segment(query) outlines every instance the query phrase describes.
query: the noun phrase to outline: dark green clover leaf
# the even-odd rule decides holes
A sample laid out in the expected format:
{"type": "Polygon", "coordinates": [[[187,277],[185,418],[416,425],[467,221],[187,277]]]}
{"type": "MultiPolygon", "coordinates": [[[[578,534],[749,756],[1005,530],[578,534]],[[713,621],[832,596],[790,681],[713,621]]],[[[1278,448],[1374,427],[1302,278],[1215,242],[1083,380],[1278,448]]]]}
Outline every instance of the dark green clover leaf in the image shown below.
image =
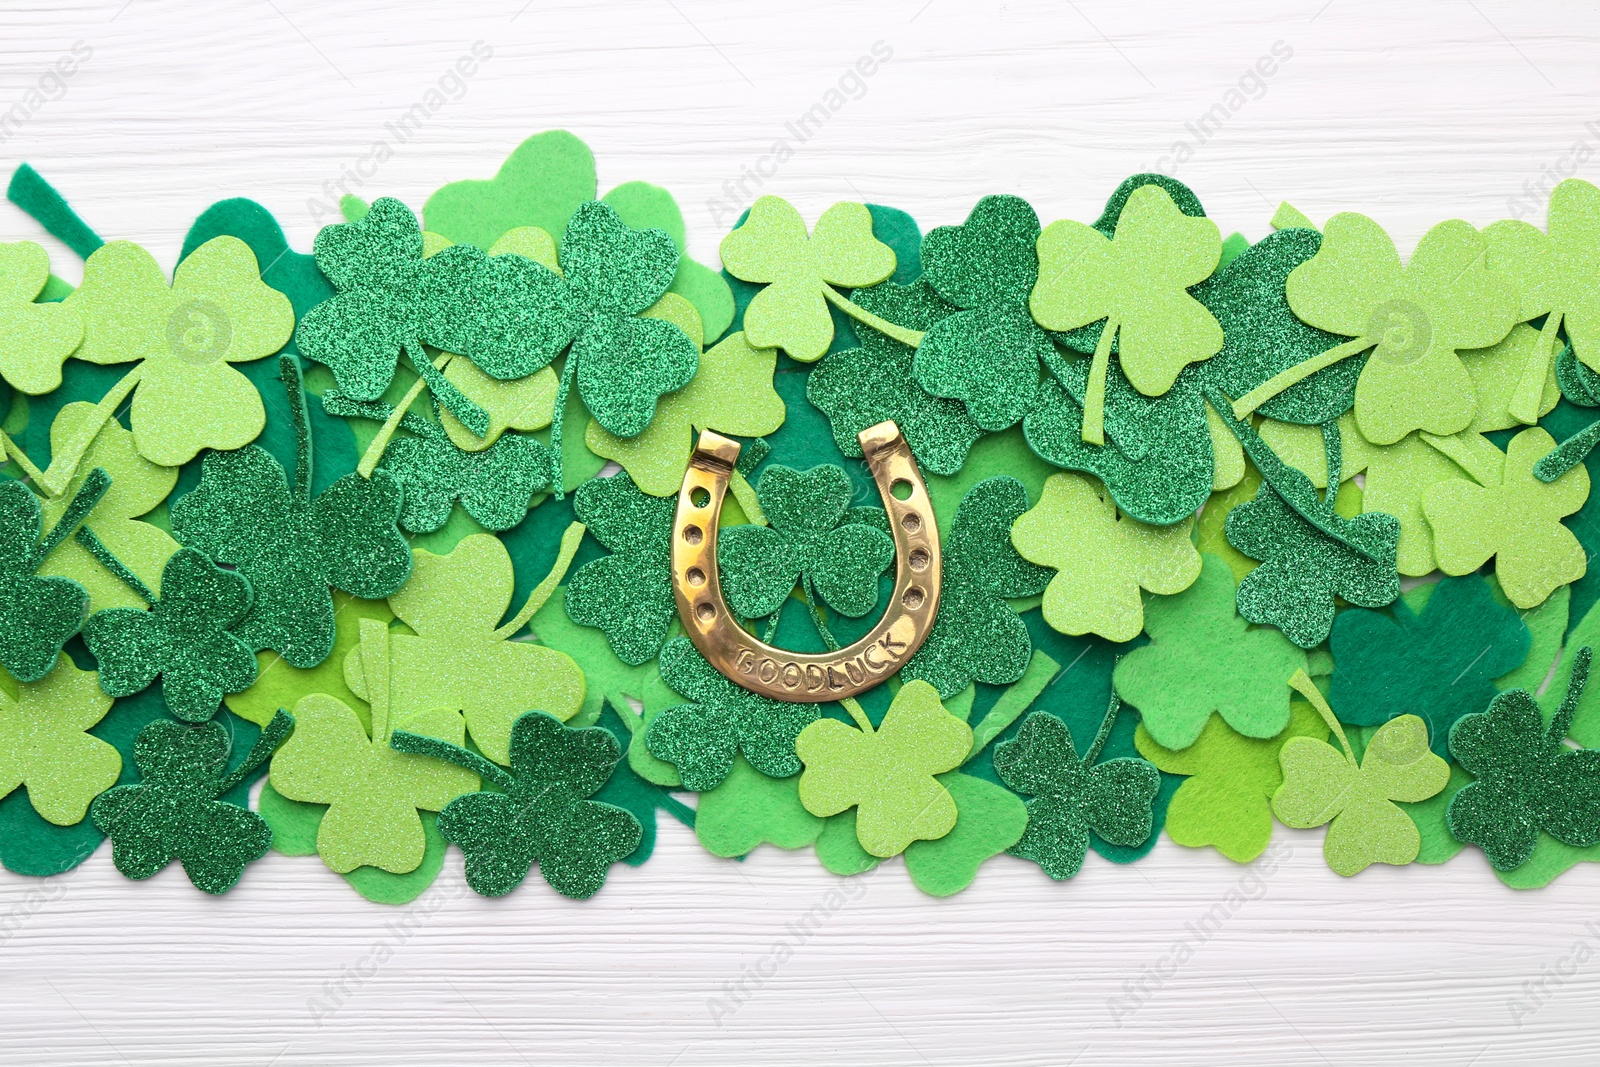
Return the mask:
{"type": "Polygon", "coordinates": [[[924,276],[938,295],[960,310],[933,323],[914,356],[916,381],[931,395],[963,401],[973,423],[985,430],[1000,431],[1018,422],[1032,406],[1039,386],[1041,360],[1047,364],[1057,357],[1048,335],[1035,323],[1027,304],[1038,275],[1037,240],[1041,232],[1037,215],[1027,202],[1014,196],[988,196],[979,201],[963,225],[939,227],[927,234],[921,247],[924,276]]]}
{"type": "Polygon", "coordinates": [[[574,497],[574,515],[611,554],[582,566],[569,578],[565,600],[566,613],[573,622],[602,630],[619,659],[634,666],[657,656],[677,614],[671,579],[670,548],[676,497],[652,497],[640,491],[624,471],[611,477],[593,479],[580,486],[574,497]]]}
{"type": "Polygon", "coordinates": [[[701,656],[686,636],[668,642],[660,654],[660,674],[669,687],[694,703],[666,708],[657,714],[646,729],[645,744],[651,755],[677,766],[684,788],[701,793],[713,789],[731,772],[736,754],[742,753],[754,769],[772,778],[786,778],[803,770],[795,751],[795,741],[801,731],[820,717],[821,710],[817,704],[779,702],[756,694],[725,678],[701,656]]]}
{"type": "Polygon", "coordinates": [[[419,419],[413,436],[397,439],[388,447],[381,468],[389,471],[405,491],[400,525],[412,534],[439,530],[448,519],[454,501],[459,498],[466,513],[488,530],[503,531],[518,525],[526,515],[533,496],[549,487],[552,466],[550,449],[530,436],[507,431],[485,450],[467,453],[456,446],[440,426],[419,419]]]}
{"type": "MultiPolygon", "coordinates": [[[[915,349],[863,324],[854,328],[861,346],[828,354],[808,376],[806,398],[829,417],[838,449],[846,456],[859,457],[863,454],[857,435],[866,428],[886,420],[895,420],[920,465],[931,472],[948,475],[961,469],[972,446],[983,434],[969,416],[963,402],[932,396],[918,384],[913,372],[915,349]]],[[[906,287],[890,282],[852,292],[852,300],[860,307],[895,324],[923,332],[956,310],[924,280],[906,287]]]]}
{"type": "Polygon", "coordinates": [[[902,671],[903,680],[922,679],[932,683],[944,699],[959,693],[975,681],[993,685],[1009,685],[1023,676],[1032,655],[1032,642],[1024,622],[1008,605],[1007,598],[1038,595],[1047,587],[1054,571],[1023,560],[1011,543],[1011,525],[1030,507],[1026,491],[1018,480],[1002,475],[977,483],[964,495],[943,548],[943,581],[937,618],[928,638],[902,671]]]}
{"type": "Polygon", "coordinates": [[[206,722],[216,713],[225,694],[241,692],[257,679],[257,662],[251,648],[229,629],[247,614],[251,601],[250,583],[237,572],[222,570],[197,551],[183,547],[170,557],[163,568],[160,597],[150,601],[150,609],[110,608],[91,615],[84,630],[85,642],[98,661],[100,688],[115,698],[140,692],[161,676],[164,699],[173,715],[186,722],[206,722]]]}
{"type": "Polygon", "coordinates": [[[1600,750],[1569,747],[1565,741],[1590,668],[1591,649],[1585,646],[1576,655],[1566,696],[1548,728],[1533,696],[1524,689],[1512,689],[1497,695],[1486,711],[1462,717],[1450,733],[1450,754],[1475,780],[1456,793],[1445,812],[1449,829],[1457,839],[1479,845],[1497,870],[1512,870],[1531,857],[1543,831],[1564,844],[1582,848],[1600,843],[1600,750]]]}
{"type": "Polygon", "coordinates": [[[530,710],[513,724],[509,746],[510,772],[479,755],[447,742],[402,730],[394,731],[390,744],[399,752],[441,759],[469,769],[497,788],[460,795],[440,810],[438,832],[464,851],[466,881],[476,893],[491,897],[505,896],[521,884],[536,862],[550,887],[575,900],[591,897],[603,886],[609,866],[630,856],[641,843],[641,822],[624,808],[588,799],[609,782],[622,751],[614,736],[604,728],[569,729],[551,715],[530,710]]]}
{"type": "Polygon", "coordinates": [[[849,617],[861,617],[878,605],[878,578],[894,559],[893,541],[883,528],[858,521],[850,513],[851,483],[843,468],[823,464],[802,473],[774,463],[764,469],[757,487],[758,500],[771,525],[730,527],[719,532],[718,558],[723,590],[733,611],[746,618],[763,618],[778,612],[799,582],[803,582],[809,599],[812,589],[835,610],[849,617]]]}
{"type": "Polygon", "coordinates": [[[264,856],[272,844],[272,830],[257,812],[217,799],[260,766],[292,730],[293,719],[281,709],[264,729],[245,761],[227,772],[230,742],[228,730],[219,722],[190,725],[160,719],[143,728],[135,741],[133,759],[141,774],[141,783],[114,787],[95,799],[90,811],[94,824],[113,841],[113,863],[125,876],[137,880],[152,877],[176,858],[196,888],[219,895],[237,883],[246,865],[264,856]]]}
{"type": "Polygon", "coordinates": [[[1028,716],[1013,739],[995,746],[993,761],[995,772],[1009,788],[1033,798],[1027,801],[1028,825],[1021,840],[1009,850],[1013,854],[1035,861],[1052,879],[1071,879],[1080,870],[1089,847],[1091,830],[1111,844],[1134,847],[1144,844],[1154,830],[1153,806],[1160,786],[1160,772],[1148,761],[1127,756],[1096,763],[1118,713],[1120,704],[1114,695],[1097,737],[1083,758],[1078,757],[1067,725],[1049,712],[1035,711],[1028,716]]]}
{"type": "Polygon", "coordinates": [[[72,579],[35,575],[47,555],[78,528],[110,486],[110,478],[102,468],[92,470],[52,530],[41,539],[43,516],[39,500],[21,481],[7,480],[0,484],[0,666],[20,682],[36,682],[50,673],[64,644],[82,627],[89,599],[84,587],[72,579]]]}

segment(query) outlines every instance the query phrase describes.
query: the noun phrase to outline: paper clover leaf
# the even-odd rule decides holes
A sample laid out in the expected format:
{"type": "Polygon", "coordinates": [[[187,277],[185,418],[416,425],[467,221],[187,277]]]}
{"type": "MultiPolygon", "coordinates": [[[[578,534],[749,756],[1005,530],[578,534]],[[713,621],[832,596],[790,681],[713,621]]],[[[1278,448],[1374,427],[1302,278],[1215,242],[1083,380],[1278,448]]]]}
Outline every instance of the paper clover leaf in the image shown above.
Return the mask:
{"type": "Polygon", "coordinates": [[[0,245],[0,378],[27,395],[47,394],[60,386],[62,363],[78,348],[83,336],[83,324],[74,311],[57,303],[35,303],[50,277],[48,253],[39,245],[27,241],[0,245]]]}
{"type": "Polygon", "coordinates": [[[962,499],[943,545],[943,575],[938,615],[926,641],[902,670],[902,680],[922,679],[933,684],[943,698],[952,697],[976,681],[1003,686],[1021,679],[1032,655],[1032,642],[1023,623],[1006,600],[1042,594],[1052,577],[1050,571],[1022,558],[1011,543],[1011,527],[1028,509],[1028,495],[1022,484],[1009,476],[997,476],[975,484],[962,499]]]}
{"type": "Polygon", "coordinates": [[[1457,793],[1446,810],[1449,829],[1458,839],[1479,845],[1497,870],[1512,870],[1529,859],[1543,831],[1566,845],[1585,847],[1600,844],[1600,750],[1569,747],[1565,741],[1590,668],[1591,651],[1586,645],[1575,657],[1566,696],[1548,727],[1532,694],[1518,688],[1498,694],[1486,711],[1462,717],[1450,732],[1450,754],[1475,780],[1457,793]]]}
{"type": "Polygon", "coordinates": [[[1045,620],[1056,630],[1069,634],[1097,633],[1113,641],[1131,641],[1143,628],[1141,589],[1168,595],[1185,590],[1201,573],[1201,560],[1190,538],[1192,518],[1172,527],[1153,527],[1118,514],[1116,506],[1096,481],[1074,473],[1052,475],[1046,482],[1039,504],[1020,517],[1012,528],[1012,541],[1023,559],[1057,570],[1045,592],[1042,607],[1045,620]]]}
{"type": "Polygon", "coordinates": [[[281,350],[294,330],[294,312],[287,297],[261,281],[259,265],[248,244],[227,235],[208,241],[179,264],[170,287],[153,257],[138,245],[118,240],[100,247],[85,263],[83,283],[63,303],[82,318],[85,338],[73,357],[100,365],[140,361],[115,390],[135,389],[129,420],[139,454],[162,466],[182,466],[204,449],[238,449],[255,439],[265,426],[265,408],[253,384],[230,364],[260,359],[281,350]]]}
{"type": "Polygon", "coordinates": [[[957,824],[957,804],[935,776],[958,767],[968,756],[972,743],[972,728],[944,708],[934,687],[923,681],[912,681],[903,686],[875,731],[862,715],[855,728],[831,718],[818,719],[799,734],[795,750],[805,769],[800,778],[800,800],[811,813],[827,818],[855,806],[857,836],[863,850],[881,859],[900,854],[915,840],[941,838],[957,824]]]}
{"type": "Polygon", "coordinates": [[[677,615],[671,580],[670,549],[676,498],[644,495],[625,473],[592,480],[579,487],[574,499],[574,515],[611,554],[580,567],[570,579],[565,600],[566,610],[573,622],[602,629],[619,659],[636,666],[657,656],[677,615]]]}
{"type": "Polygon", "coordinates": [[[150,686],[159,674],[167,707],[177,719],[193,723],[206,722],[217,712],[225,694],[241,692],[255,682],[258,665],[251,649],[232,629],[249,610],[252,595],[248,581],[237,572],[222,570],[194,549],[183,548],[170,557],[163,570],[162,593],[147,609],[110,608],[91,615],[84,629],[84,640],[98,661],[101,687],[112,697],[129,696],[150,686]]]}
{"type": "Polygon", "coordinates": [[[212,894],[224,893],[239,881],[245,866],[265,855],[272,843],[272,831],[259,814],[219,799],[266,760],[294,727],[294,719],[281,711],[264,730],[242,764],[228,772],[230,739],[226,728],[219,722],[187,725],[164,719],[142,728],[134,745],[134,762],[141,774],[141,783],[114,787],[96,798],[90,809],[94,824],[113,841],[113,863],[125,876],[137,880],[151,877],[177,858],[195,887],[212,894]]]}
{"type": "Polygon", "coordinates": [[[746,282],[766,284],[745,310],[744,331],[750,344],[759,348],[782,347],[794,360],[813,362],[826,352],[834,336],[827,304],[828,298],[841,299],[831,286],[854,288],[876,285],[895,272],[895,252],[873,236],[871,217],[865,204],[845,202],[834,204],[819,219],[808,237],[805,222],[792,205],[777,196],[763,196],[753,204],[745,221],[722,241],[720,253],[726,271],[746,282]]]}
{"type": "Polygon", "coordinates": [[[994,768],[1003,783],[1028,797],[1028,825],[1022,838],[1009,850],[1014,854],[1035,861],[1052,879],[1063,880],[1078,874],[1087,853],[1091,829],[1110,843],[1131,847],[1143,844],[1153,831],[1153,804],[1161,782],[1157,769],[1144,759],[1126,757],[1096,762],[1120,707],[1115,695],[1092,748],[1080,759],[1065,722],[1047,712],[1035,711],[1027,717],[1013,739],[995,746],[994,768]]]}
{"type": "Polygon", "coordinates": [[[13,480],[0,481],[0,666],[21,682],[38,682],[50,672],[63,645],[82,627],[88,602],[87,592],[76,581],[60,577],[39,577],[36,573],[47,556],[74,531],[109,488],[110,480],[102,469],[95,468],[76,492],[49,533],[41,539],[43,523],[40,501],[23,483],[13,480]]]}
{"type": "Polygon", "coordinates": [[[114,746],[86,732],[103,719],[112,706],[112,699],[101,691],[93,671],[81,671],[67,658],[62,656],[53,670],[41,681],[19,685],[15,698],[0,688],[0,797],[24,785],[33,810],[53,825],[68,826],[80,823],[94,797],[116,783],[123,761],[114,746]]]}
{"type": "Polygon", "coordinates": [[[799,581],[810,596],[812,588],[834,609],[849,617],[861,617],[878,605],[879,577],[894,559],[894,542],[882,528],[847,520],[853,490],[849,477],[841,467],[823,464],[803,472],[772,463],[763,470],[756,493],[770,526],[732,526],[720,532],[718,555],[722,586],[731,610],[746,618],[764,618],[780,610],[799,581]]]}
{"type": "Polygon", "coordinates": [[[1172,596],[1150,598],[1144,609],[1144,626],[1151,643],[1128,652],[1118,663],[1113,677],[1118,695],[1139,710],[1142,722],[1152,739],[1168,749],[1183,749],[1194,743],[1215,711],[1232,728],[1247,737],[1273,738],[1288,725],[1290,710],[1289,678],[1306,664],[1306,655],[1275,630],[1253,628],[1235,612],[1236,583],[1225,561],[1205,554],[1199,577],[1187,590],[1172,596]]]}
{"type": "Polygon", "coordinates": [[[700,793],[713,789],[727,777],[737,754],[742,754],[756,770],[772,778],[786,778],[802,769],[795,752],[796,737],[822,714],[817,704],[778,702],[746,690],[723,676],[701,656],[687,637],[676,637],[661,649],[659,665],[662,678],[672,689],[694,703],[665,708],[655,716],[643,736],[650,754],[677,767],[684,788],[700,793]]]}
{"type": "Polygon", "coordinates": [[[1519,433],[1509,444],[1499,485],[1479,485],[1463,480],[1438,483],[1423,492],[1423,510],[1434,533],[1435,549],[1441,571],[1454,575],[1469,573],[1495,557],[1497,576],[1508,598],[1521,609],[1542,603],[1553,590],[1585,575],[1588,556],[1576,537],[1559,520],[1578,511],[1589,497],[1589,471],[1579,463],[1550,484],[1536,478],[1533,467],[1556,445],[1553,437],[1543,428],[1532,427],[1519,433]]]}

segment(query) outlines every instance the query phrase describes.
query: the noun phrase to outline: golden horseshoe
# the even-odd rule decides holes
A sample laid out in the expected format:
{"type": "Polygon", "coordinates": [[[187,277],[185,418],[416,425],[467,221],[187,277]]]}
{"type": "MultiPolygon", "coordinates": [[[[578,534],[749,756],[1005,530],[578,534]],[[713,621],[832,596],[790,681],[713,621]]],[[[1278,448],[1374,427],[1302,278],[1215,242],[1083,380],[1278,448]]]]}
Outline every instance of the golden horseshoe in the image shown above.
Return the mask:
{"type": "Polygon", "coordinates": [[[926,638],[938,612],[941,576],[939,537],[930,500],[908,446],[892,420],[864,429],[858,436],[887,512],[897,558],[897,579],[887,612],[870,633],[851,645],[831,654],[802,654],[775,648],[756,639],[734,620],[721,593],[717,556],[717,533],[722,501],[741,445],[708,430],[701,433],[678,497],[671,553],[674,590],[679,614],[694,645],[719,672],[744,688],[773,699],[792,702],[827,701],[853,696],[886,680],[914,654],[926,638]],[[902,501],[894,493],[908,487],[910,492],[902,501]]]}

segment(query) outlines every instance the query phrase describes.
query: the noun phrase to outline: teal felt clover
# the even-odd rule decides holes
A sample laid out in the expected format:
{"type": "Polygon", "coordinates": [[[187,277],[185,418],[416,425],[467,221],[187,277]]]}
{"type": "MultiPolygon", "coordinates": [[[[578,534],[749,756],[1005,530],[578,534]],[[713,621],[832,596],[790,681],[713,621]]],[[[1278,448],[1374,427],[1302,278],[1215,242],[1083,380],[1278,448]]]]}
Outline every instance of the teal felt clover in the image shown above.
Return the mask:
{"type": "Polygon", "coordinates": [[[37,571],[51,551],[80,526],[110,486],[110,479],[102,468],[92,470],[54,527],[41,539],[43,515],[39,500],[21,481],[0,481],[0,666],[22,683],[36,682],[50,673],[63,646],[82,626],[90,597],[80,583],[63,577],[39,577],[37,571]]]}

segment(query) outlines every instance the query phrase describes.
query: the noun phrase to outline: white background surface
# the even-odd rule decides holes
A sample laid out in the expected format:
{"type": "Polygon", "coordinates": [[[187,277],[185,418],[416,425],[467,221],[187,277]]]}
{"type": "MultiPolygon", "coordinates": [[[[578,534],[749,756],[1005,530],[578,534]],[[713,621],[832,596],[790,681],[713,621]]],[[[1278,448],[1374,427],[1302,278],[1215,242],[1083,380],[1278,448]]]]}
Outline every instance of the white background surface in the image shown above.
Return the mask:
{"type": "MultiPolygon", "coordinates": [[[[1019,192],[1044,216],[1092,219],[1119,178],[1150,166],[1278,40],[1294,55],[1180,171],[1222,226],[1259,238],[1280,198],[1319,221],[1344,208],[1375,215],[1407,250],[1432,222],[1457,215],[1483,226],[1580,142],[1600,152],[1600,16],[1593,3],[1340,1],[1273,4],[1059,2],[984,6],[905,0],[870,5],[663,0],[625,5],[480,0],[439,4],[273,0],[7,3],[0,15],[0,111],[10,106],[78,39],[95,50],[84,70],[0,149],[0,166],[33,161],[103,235],[141,240],[170,265],[195,213],[221,196],[248,195],[270,206],[303,251],[316,230],[306,205],[479,39],[495,50],[480,74],[358,193],[395,195],[417,207],[444,181],[489,175],[526,134],[563,125],[587,139],[599,159],[601,188],[640,178],[673,188],[689,219],[691,253],[712,263],[721,231],[706,205],[879,39],[894,56],[767,184],[812,216],[837,199],[867,199],[909,209],[925,227],[959,221],[982,193],[1019,192]]],[[[1060,886],[1009,857],[986,866],[973,889],[945,902],[923,897],[889,864],[730,1014],[715,1020],[707,1003],[767,958],[786,928],[841,885],[809,855],[764,850],[742,865],[707,857],[683,828],[664,819],[656,857],[640,870],[618,867],[598,899],[572,904],[534,884],[499,902],[466,893],[455,851],[428,902],[400,910],[366,903],[312,859],[266,858],[221,900],[194,891],[176,866],[144,885],[122,879],[104,847],[74,876],[45,883],[0,872],[0,917],[18,928],[0,947],[0,1064],[1113,1064],[1375,1064],[1595,1063],[1600,1056],[1600,952],[1599,867],[1580,867],[1543,892],[1503,889],[1474,849],[1443,868],[1375,869],[1345,881],[1322,866],[1319,832],[1277,831],[1293,855],[1137,1012],[1116,1025],[1107,1004],[1242,880],[1245,868],[1163,841],[1145,862],[1118,869],[1092,856],[1078,879],[1060,886]],[[307,1007],[329,981],[360,971],[336,1012],[318,1020],[307,1007]],[[1524,982],[1571,971],[1519,1019],[1524,982]]],[[[1,205],[0,239],[41,238],[30,219],[1,205]]],[[[57,272],[76,280],[76,259],[52,244],[57,272]]]]}

